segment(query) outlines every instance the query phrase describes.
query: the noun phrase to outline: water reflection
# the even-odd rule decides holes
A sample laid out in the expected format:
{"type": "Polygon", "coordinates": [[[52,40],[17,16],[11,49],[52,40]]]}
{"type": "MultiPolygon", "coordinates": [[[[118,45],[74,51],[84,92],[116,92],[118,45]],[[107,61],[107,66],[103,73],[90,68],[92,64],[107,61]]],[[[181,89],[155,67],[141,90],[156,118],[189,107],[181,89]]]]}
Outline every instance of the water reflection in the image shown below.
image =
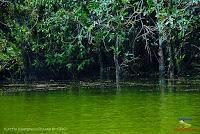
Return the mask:
{"type": "MultiPolygon", "coordinates": [[[[121,91],[119,92],[113,88],[97,89],[99,88],[79,88],[62,91],[40,92],[29,92],[3,93],[0,97],[0,132],[7,134],[10,133],[26,133],[24,132],[13,132],[3,131],[3,128],[39,128],[37,127],[46,128],[66,128],[66,131],[48,131],[48,133],[57,134],[64,133],[77,134],[94,134],[98,133],[103,134],[127,134],[131,133],[142,134],[166,134],[173,133],[175,128],[177,127],[178,117],[190,117],[194,120],[191,123],[194,128],[200,128],[200,94],[197,92],[168,92],[165,86],[161,91],[159,86],[156,88],[136,86],[132,87],[121,88],[121,91]]],[[[28,133],[33,134],[37,132],[32,131],[28,133]]]]}

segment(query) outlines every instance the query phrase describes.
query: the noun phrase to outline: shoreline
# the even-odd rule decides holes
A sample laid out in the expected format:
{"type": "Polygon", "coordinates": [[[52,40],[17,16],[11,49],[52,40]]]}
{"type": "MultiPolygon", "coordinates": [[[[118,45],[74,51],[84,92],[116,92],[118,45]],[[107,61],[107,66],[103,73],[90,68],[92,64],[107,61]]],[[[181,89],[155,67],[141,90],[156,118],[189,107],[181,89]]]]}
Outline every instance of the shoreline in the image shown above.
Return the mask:
{"type": "MultiPolygon", "coordinates": [[[[50,82],[48,81],[44,82],[40,81],[39,82],[25,83],[10,83],[0,84],[0,91],[9,91],[13,92],[24,91],[58,91],[67,90],[73,88],[87,88],[106,89],[116,89],[116,85],[114,81],[79,81],[75,82],[69,81],[50,82]]],[[[148,90],[149,91],[153,91],[159,89],[167,89],[177,91],[200,91],[200,81],[199,79],[195,80],[185,80],[187,81],[181,80],[176,80],[170,81],[172,80],[165,80],[167,81],[165,85],[160,85],[158,81],[148,81],[148,79],[144,80],[136,81],[121,81],[119,84],[121,88],[125,88],[138,87],[138,86],[142,87],[146,87],[148,90]]]]}

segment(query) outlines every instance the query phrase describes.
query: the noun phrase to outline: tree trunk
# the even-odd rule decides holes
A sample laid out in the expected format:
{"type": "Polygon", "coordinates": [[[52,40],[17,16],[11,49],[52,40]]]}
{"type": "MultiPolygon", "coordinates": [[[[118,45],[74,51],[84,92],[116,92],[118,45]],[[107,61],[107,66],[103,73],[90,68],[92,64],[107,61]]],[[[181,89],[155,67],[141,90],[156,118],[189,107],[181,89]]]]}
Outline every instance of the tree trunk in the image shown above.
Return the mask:
{"type": "Polygon", "coordinates": [[[99,53],[98,54],[99,58],[100,72],[100,80],[103,80],[103,62],[102,58],[101,47],[99,49],[99,53]]]}
{"type": "Polygon", "coordinates": [[[118,55],[119,51],[118,53],[119,45],[119,37],[117,36],[116,40],[115,49],[114,56],[115,70],[116,81],[117,89],[119,87],[120,73],[120,68],[118,59],[118,55]]]}
{"type": "Polygon", "coordinates": [[[161,37],[159,37],[159,49],[158,53],[159,59],[159,66],[160,80],[161,84],[164,84],[164,78],[165,72],[164,57],[163,46],[163,42],[161,37]]]}
{"type": "MultiPolygon", "coordinates": [[[[162,21],[162,19],[161,21],[158,17],[157,20],[157,24],[159,36],[158,39],[159,37],[159,48],[158,52],[159,68],[160,80],[160,84],[163,84],[161,85],[165,84],[164,76],[165,74],[165,70],[164,59],[163,44],[164,39],[163,36],[164,38],[163,32],[164,34],[163,26],[164,28],[163,24],[164,25],[162,21]]],[[[156,6],[156,15],[159,15],[161,10],[162,10],[162,6],[159,6],[163,4],[163,1],[161,1],[155,0],[154,3],[156,6]]]]}
{"type": "Polygon", "coordinates": [[[174,52],[173,46],[170,42],[169,47],[169,59],[170,57],[169,64],[169,69],[168,67],[169,75],[170,79],[173,79],[174,77],[175,65],[174,52]]]}
{"type": "Polygon", "coordinates": [[[115,69],[116,83],[117,84],[119,84],[120,77],[119,76],[120,72],[120,68],[118,60],[118,57],[115,53],[114,55],[115,69]]]}

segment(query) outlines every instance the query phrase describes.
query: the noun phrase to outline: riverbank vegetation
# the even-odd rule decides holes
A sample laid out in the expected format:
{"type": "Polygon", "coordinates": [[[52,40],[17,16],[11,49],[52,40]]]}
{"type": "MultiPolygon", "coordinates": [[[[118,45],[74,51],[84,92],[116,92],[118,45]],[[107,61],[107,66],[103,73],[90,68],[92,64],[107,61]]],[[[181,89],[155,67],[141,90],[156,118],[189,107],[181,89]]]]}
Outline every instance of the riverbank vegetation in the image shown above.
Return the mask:
{"type": "Polygon", "coordinates": [[[14,81],[55,80],[93,79],[116,79],[117,83],[121,79],[128,79],[140,77],[159,77],[171,78],[190,75],[198,75],[200,68],[200,0],[110,0],[27,0],[0,0],[0,79],[14,81]]]}

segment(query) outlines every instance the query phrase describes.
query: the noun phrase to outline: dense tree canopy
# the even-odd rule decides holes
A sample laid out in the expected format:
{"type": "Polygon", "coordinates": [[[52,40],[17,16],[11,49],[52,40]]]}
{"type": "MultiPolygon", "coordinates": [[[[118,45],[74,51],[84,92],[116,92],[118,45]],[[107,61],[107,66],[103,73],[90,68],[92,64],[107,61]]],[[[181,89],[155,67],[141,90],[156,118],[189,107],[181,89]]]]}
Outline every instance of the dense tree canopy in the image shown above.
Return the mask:
{"type": "Polygon", "coordinates": [[[128,78],[139,75],[150,75],[160,73],[162,77],[172,77],[193,72],[198,72],[200,68],[200,12],[200,0],[132,0],[0,0],[0,75],[1,79],[22,80],[59,79],[71,79],[92,77],[109,78],[114,78],[118,81],[120,77],[124,78],[128,78]]]}

